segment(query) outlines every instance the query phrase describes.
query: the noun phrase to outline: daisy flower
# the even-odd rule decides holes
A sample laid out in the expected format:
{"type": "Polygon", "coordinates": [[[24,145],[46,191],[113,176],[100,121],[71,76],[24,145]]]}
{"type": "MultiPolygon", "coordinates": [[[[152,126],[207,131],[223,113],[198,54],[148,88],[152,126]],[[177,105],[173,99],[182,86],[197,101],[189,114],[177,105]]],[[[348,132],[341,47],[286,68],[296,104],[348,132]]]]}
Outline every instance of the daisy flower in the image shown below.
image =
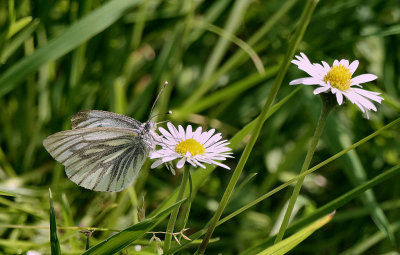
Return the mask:
{"type": "Polygon", "coordinates": [[[308,85],[318,85],[319,87],[314,90],[314,94],[318,94],[323,92],[328,93],[329,91],[336,96],[337,101],[340,106],[343,102],[343,97],[345,97],[359,108],[369,118],[368,110],[378,111],[372,101],[380,103],[383,99],[378,92],[373,92],[363,89],[360,84],[372,81],[378,78],[377,76],[372,74],[364,74],[351,78],[360,63],[357,59],[351,63],[347,60],[343,59],[339,61],[337,60],[334,61],[331,68],[326,62],[322,61],[322,65],[318,63],[311,63],[304,53],[300,53],[301,56],[296,56],[296,59],[290,61],[294,64],[297,65],[299,69],[304,71],[311,76],[294,80],[288,84],[293,85],[301,84],[308,85]]]}
{"type": "Polygon", "coordinates": [[[158,144],[162,147],[161,149],[152,151],[149,156],[152,159],[157,159],[151,166],[152,169],[164,163],[171,163],[172,160],[179,159],[176,165],[178,169],[183,167],[186,161],[193,166],[197,167],[198,166],[205,168],[204,163],[220,166],[227,169],[231,169],[227,166],[215,160],[224,160],[231,157],[231,149],[226,146],[230,143],[226,140],[221,140],[222,137],[220,133],[214,135],[215,129],[203,132],[201,127],[197,128],[193,133],[192,129],[192,125],[187,125],[186,132],[180,124],[177,130],[171,123],[167,123],[169,131],[161,127],[160,126],[159,130],[163,136],[162,137],[158,144]]]}

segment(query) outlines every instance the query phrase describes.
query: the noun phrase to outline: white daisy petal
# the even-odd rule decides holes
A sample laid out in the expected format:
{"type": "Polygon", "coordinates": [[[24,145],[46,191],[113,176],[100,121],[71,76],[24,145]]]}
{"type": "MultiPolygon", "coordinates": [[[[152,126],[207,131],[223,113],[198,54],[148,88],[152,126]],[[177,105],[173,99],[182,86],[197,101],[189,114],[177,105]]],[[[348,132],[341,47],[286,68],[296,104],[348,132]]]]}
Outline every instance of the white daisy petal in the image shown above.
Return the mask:
{"type": "Polygon", "coordinates": [[[354,60],[350,65],[349,68],[352,75],[356,70],[358,68],[359,62],[358,60],[354,60]]]}
{"type": "Polygon", "coordinates": [[[178,161],[177,165],[176,165],[178,169],[182,168],[185,163],[186,159],[184,156],[183,158],[178,161]]]}
{"type": "Polygon", "coordinates": [[[186,139],[191,139],[193,137],[192,126],[190,125],[188,125],[186,129],[186,139]]]}
{"type": "Polygon", "coordinates": [[[369,82],[374,80],[378,78],[376,75],[370,74],[363,74],[358,76],[357,76],[351,79],[351,85],[357,85],[363,83],[369,82]]]}
{"type": "Polygon", "coordinates": [[[169,122],[168,121],[167,126],[171,134],[174,138],[179,138],[178,131],[173,125],[173,124],[169,122]]]}
{"type": "Polygon", "coordinates": [[[341,105],[343,101],[343,94],[341,92],[337,92],[336,95],[337,101],[339,105],[341,105]]]}
{"type": "Polygon", "coordinates": [[[185,138],[186,140],[185,131],[181,125],[178,126],[178,131],[180,140],[185,140],[185,138]]]}
{"type": "Polygon", "coordinates": [[[157,167],[162,164],[163,164],[163,161],[162,160],[159,160],[155,161],[153,164],[152,162],[151,169],[152,169],[157,167]]]}
{"type": "Polygon", "coordinates": [[[382,97],[378,96],[380,93],[368,91],[363,89],[355,88],[351,88],[350,90],[365,97],[377,102],[380,103],[383,99],[382,97]]]}
{"type": "Polygon", "coordinates": [[[315,79],[317,78],[309,77],[304,77],[306,78],[301,78],[294,80],[289,83],[289,85],[295,85],[299,84],[310,85],[319,85],[321,84],[321,80],[315,79]]]}
{"type": "Polygon", "coordinates": [[[202,128],[200,127],[198,127],[193,134],[193,137],[192,138],[196,140],[198,140],[200,137],[202,132],[202,128]]]}
{"type": "Polygon", "coordinates": [[[320,87],[314,90],[313,93],[316,95],[326,91],[330,89],[330,87],[328,86],[322,86],[324,87],[320,87]]]}

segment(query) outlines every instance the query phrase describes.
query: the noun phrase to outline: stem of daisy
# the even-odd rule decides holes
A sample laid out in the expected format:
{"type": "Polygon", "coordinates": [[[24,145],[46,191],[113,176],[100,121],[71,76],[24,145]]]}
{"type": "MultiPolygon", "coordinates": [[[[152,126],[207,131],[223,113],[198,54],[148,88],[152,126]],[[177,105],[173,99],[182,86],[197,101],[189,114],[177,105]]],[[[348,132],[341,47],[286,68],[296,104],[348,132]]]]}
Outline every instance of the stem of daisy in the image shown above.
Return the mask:
{"type": "MultiPolygon", "coordinates": [[[[309,148],[301,169],[300,174],[301,174],[308,169],[314,153],[320,137],[321,137],[328,115],[335,105],[334,98],[331,94],[322,93],[321,95],[322,103],[322,107],[320,117],[317,124],[314,134],[311,140],[309,148]]],[[[281,225],[279,231],[275,240],[275,244],[282,240],[287,227],[295,204],[301,188],[305,178],[305,176],[298,180],[295,186],[292,194],[281,225]]]]}
{"type": "Polygon", "coordinates": [[[311,18],[313,12],[319,0],[308,0],[299,22],[299,24],[291,41],[287,52],[281,65],[272,87],[270,91],[266,102],[260,114],[257,118],[256,123],[250,138],[243,152],[235,170],[234,171],[217,209],[212,219],[201,244],[195,254],[204,254],[210,239],[225,208],[228,203],[237,182],[259,135],[266,118],[265,118],[271,106],[275,99],[290,64],[290,62],[301,40],[311,18]]]}
{"type": "MultiPolygon", "coordinates": [[[[172,234],[174,230],[175,224],[180,207],[176,207],[172,212],[168,222],[164,243],[164,253],[170,249],[171,242],[172,238],[172,234]]],[[[176,199],[177,202],[181,200],[182,200],[184,193],[186,189],[186,186],[188,182],[189,172],[189,168],[184,166],[183,171],[182,181],[180,187],[177,198],[176,199]]]]}

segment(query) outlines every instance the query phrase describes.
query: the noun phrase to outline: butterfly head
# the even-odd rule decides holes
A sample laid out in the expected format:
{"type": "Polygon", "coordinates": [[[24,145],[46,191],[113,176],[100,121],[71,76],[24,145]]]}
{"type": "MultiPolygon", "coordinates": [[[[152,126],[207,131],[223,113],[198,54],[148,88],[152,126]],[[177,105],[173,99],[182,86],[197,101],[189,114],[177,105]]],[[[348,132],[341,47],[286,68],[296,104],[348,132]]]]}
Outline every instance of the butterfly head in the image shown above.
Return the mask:
{"type": "Polygon", "coordinates": [[[158,136],[155,131],[157,127],[157,124],[154,122],[150,120],[148,120],[141,125],[140,134],[141,139],[143,140],[145,144],[146,144],[152,149],[154,149],[156,144],[157,139],[158,141],[158,136]]]}

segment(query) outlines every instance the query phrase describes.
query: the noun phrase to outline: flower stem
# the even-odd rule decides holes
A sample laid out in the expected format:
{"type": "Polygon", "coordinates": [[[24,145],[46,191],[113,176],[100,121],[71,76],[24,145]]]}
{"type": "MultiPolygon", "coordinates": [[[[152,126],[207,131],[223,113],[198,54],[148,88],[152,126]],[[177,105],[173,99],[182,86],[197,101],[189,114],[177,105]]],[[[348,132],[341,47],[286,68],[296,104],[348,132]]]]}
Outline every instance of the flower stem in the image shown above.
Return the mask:
{"type": "MultiPolygon", "coordinates": [[[[333,108],[332,99],[333,95],[326,95],[321,95],[322,99],[322,107],[320,116],[313,136],[305,159],[302,167],[300,173],[301,174],[308,169],[313,156],[320,137],[321,137],[326,121],[331,109],[333,108]]],[[[305,176],[298,180],[295,186],[292,194],[281,225],[279,231],[275,240],[275,244],[282,240],[287,227],[295,204],[301,188],[305,178],[305,176]]]]}
{"type": "MultiPolygon", "coordinates": [[[[173,234],[175,224],[180,207],[176,207],[172,212],[168,222],[164,243],[164,253],[170,249],[171,242],[172,238],[172,232],[173,234]]],[[[182,180],[176,201],[176,202],[180,201],[183,197],[188,181],[189,172],[189,168],[185,167],[184,166],[182,180]]]]}

